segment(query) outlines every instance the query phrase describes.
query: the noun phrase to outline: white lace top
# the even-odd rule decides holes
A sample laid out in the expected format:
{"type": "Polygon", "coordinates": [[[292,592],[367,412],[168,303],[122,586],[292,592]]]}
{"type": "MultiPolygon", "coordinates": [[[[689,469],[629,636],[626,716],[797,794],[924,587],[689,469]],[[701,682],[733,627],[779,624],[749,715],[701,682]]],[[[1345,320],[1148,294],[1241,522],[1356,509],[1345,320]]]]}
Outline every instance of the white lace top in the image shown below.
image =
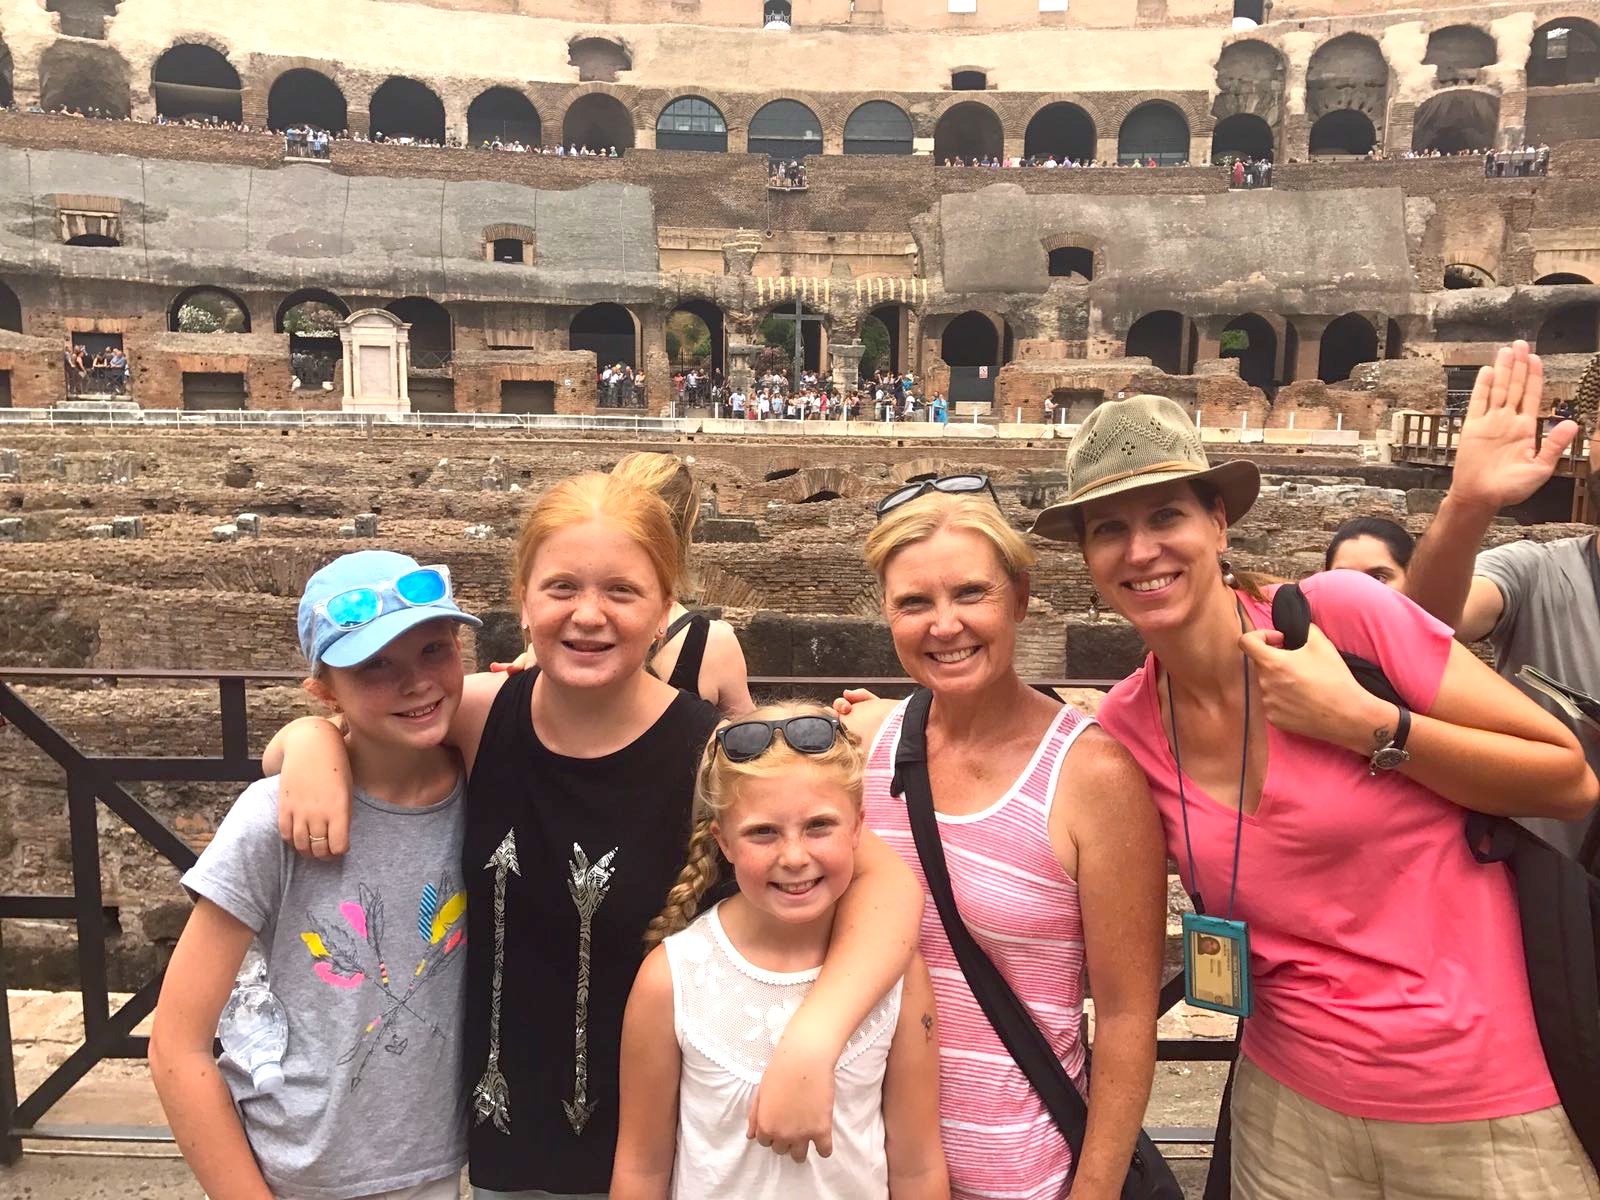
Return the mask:
{"type": "Polygon", "coordinates": [[[902,985],[898,981],[850,1038],[837,1066],[832,1157],[824,1159],[812,1152],[802,1165],[745,1138],[747,1116],[763,1073],[788,1022],[819,974],[819,969],[790,973],[769,972],[748,962],[730,943],[715,907],[664,943],[673,980],[675,1034],[682,1056],[677,1144],[673,1183],[673,1200],[704,1200],[708,1197],[759,1197],[770,1200],[884,1200],[888,1197],[882,1094],[889,1049],[898,1020],[902,985]]]}

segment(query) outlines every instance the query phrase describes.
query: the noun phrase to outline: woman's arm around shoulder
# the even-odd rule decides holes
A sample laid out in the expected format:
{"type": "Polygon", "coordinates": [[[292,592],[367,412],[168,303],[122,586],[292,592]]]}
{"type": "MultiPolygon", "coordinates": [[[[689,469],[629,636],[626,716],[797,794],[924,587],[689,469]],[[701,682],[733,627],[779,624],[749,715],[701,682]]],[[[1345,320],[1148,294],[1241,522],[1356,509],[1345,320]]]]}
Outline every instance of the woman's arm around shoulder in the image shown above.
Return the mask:
{"type": "MultiPolygon", "coordinates": [[[[625,1008],[621,1048],[619,1134],[609,1195],[612,1200],[669,1200],[675,1153],[681,1056],[675,1033],[673,983],[665,948],[659,945],[644,959],[625,1008]]],[[[738,1137],[738,1130],[729,1130],[729,1137],[738,1137]]]]}
{"type": "Polygon", "coordinates": [[[702,680],[710,683],[715,695],[709,697],[725,718],[738,718],[756,707],[749,690],[747,662],[736,632],[730,623],[724,620],[713,620],[710,624],[701,672],[702,680]]]}
{"type": "Polygon", "coordinates": [[[928,969],[920,954],[914,955],[904,978],[899,1017],[889,1052],[884,1086],[883,1105],[890,1200],[948,1200],[950,1194],[947,1167],[942,1148],[939,1121],[939,1030],[928,969]]]}
{"type": "Polygon", "coordinates": [[[272,1194],[261,1174],[212,1051],[217,1023],[254,932],[209,900],[201,899],[191,914],[168,966],[154,1017],[148,1051],[151,1076],[175,1138],[194,1175],[211,1200],[272,1200],[272,1194]]]}
{"type": "Polygon", "coordinates": [[[1074,1200],[1117,1200],[1128,1167],[1152,1086],[1156,1049],[1156,1026],[1166,911],[1166,849],[1159,818],[1144,775],[1127,751],[1099,728],[1082,732],[1069,752],[1051,815],[1051,841],[1064,867],[1076,880],[1085,941],[1086,965],[1095,1003],[1095,1057],[1086,1138],[1073,1189],[1074,1200]]]}

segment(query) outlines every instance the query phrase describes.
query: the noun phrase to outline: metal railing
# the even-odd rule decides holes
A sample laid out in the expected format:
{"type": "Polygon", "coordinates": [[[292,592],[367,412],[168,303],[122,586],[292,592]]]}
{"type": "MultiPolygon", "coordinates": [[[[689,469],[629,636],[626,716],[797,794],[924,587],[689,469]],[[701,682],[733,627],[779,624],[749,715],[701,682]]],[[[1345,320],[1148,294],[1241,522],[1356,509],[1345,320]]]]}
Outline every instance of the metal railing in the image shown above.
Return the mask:
{"type": "MultiPolygon", "coordinates": [[[[245,784],[261,777],[260,760],[250,755],[247,684],[297,685],[303,672],[50,669],[0,667],[0,718],[64,769],[73,885],[72,895],[0,894],[0,918],[72,922],[75,928],[84,1040],[25,1097],[17,1092],[12,1034],[6,1005],[0,1002],[0,1165],[13,1165],[20,1157],[22,1139],[122,1142],[171,1140],[166,1128],[47,1124],[46,1115],[97,1063],[109,1058],[147,1058],[148,1038],[132,1036],[133,1029],[153,1011],[162,982],[161,974],[143,984],[116,1012],[110,1006],[98,815],[102,803],[180,874],[198,859],[193,849],[121,785],[128,782],[245,784]],[[218,688],[220,754],[177,756],[135,754],[99,755],[82,750],[18,694],[14,685],[48,685],[88,680],[135,681],[189,686],[212,685],[218,688]]],[[[867,686],[882,696],[905,694],[912,685],[905,678],[751,677],[752,692],[758,696],[805,695],[827,700],[847,686],[867,686]]],[[[1187,1038],[1160,1040],[1158,1058],[1167,1062],[1227,1061],[1233,1055],[1232,1041],[1187,1038]]],[[[1168,1143],[1210,1144],[1215,1130],[1199,1127],[1170,1127],[1151,1131],[1156,1140],[1168,1143]]],[[[1159,1011],[1166,1013],[1183,999],[1181,975],[1163,986],[1159,1011]]],[[[1035,681],[1040,686],[1106,688],[1116,681],[1106,679],[1035,681]]],[[[4,996],[6,977],[4,946],[0,942],[0,1000],[4,996]]]]}
{"type": "MultiPolygon", "coordinates": [[[[1465,414],[1463,401],[1458,409],[1441,413],[1401,413],[1400,437],[1391,449],[1392,458],[1415,464],[1449,466],[1454,462],[1465,414]]],[[[1583,439],[1579,438],[1568,448],[1557,467],[1557,474],[1572,475],[1586,472],[1585,464],[1587,452],[1583,439]]],[[[1560,417],[1543,417],[1536,426],[1536,445],[1541,444],[1547,430],[1560,422],[1560,417]]]]}

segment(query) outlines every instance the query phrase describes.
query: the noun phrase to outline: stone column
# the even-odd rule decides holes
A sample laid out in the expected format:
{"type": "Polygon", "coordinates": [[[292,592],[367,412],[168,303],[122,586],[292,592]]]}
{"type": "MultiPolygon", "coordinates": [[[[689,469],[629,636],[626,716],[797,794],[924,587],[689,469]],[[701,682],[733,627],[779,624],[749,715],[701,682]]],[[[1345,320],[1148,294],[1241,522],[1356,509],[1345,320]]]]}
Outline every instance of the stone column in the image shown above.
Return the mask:
{"type": "Polygon", "coordinates": [[[1229,319],[1221,316],[1199,317],[1194,320],[1196,336],[1193,348],[1195,361],[1221,358],[1220,338],[1229,319]]]}
{"type": "Polygon", "coordinates": [[[1333,318],[1321,316],[1297,316],[1289,318],[1297,333],[1298,347],[1293,376],[1296,381],[1315,380],[1319,377],[1319,368],[1321,337],[1333,318]]]}
{"type": "Polygon", "coordinates": [[[727,348],[729,367],[727,375],[730,389],[743,391],[748,395],[752,386],[754,377],[752,361],[761,348],[755,345],[729,341],[727,348]]]}
{"type": "Polygon", "coordinates": [[[832,365],[832,377],[835,395],[841,397],[853,393],[859,381],[859,365],[865,349],[864,343],[856,342],[835,342],[831,348],[833,358],[832,365]]]}
{"type": "Polygon", "coordinates": [[[1112,131],[1111,136],[1102,136],[1097,140],[1096,155],[1098,160],[1114,164],[1117,160],[1119,140],[1116,131],[1112,131]]]}

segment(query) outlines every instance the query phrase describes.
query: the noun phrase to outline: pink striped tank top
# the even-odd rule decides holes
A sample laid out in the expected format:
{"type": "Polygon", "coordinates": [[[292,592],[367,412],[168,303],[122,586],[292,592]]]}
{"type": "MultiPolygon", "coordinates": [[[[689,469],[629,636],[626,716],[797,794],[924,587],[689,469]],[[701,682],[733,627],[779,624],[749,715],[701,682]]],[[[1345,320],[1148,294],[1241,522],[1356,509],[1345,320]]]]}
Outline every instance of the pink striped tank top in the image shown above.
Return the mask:
{"type": "MultiPolygon", "coordinates": [[[[1059,865],[1048,838],[1048,820],[1062,764],[1078,733],[1095,722],[1069,706],[1054,720],[1022,774],[996,802],[980,812],[962,816],[937,815],[956,900],[965,922],[1028,1009],[1068,1072],[1082,1089],[1085,1054],[1080,1035],[1083,1000],[1084,939],[1076,884],[1059,865]]],[[[1066,1195],[1072,1155],[1043,1104],[990,1025],[966,983],[930,896],[922,916],[921,949],[930,971],[941,1025],[941,1132],[955,1200],[1059,1200],[1066,1195]]],[[[927,891],[903,801],[890,795],[894,756],[905,711],[904,701],[886,719],[870,750],[865,779],[866,823],[908,863],[927,891]]]]}

